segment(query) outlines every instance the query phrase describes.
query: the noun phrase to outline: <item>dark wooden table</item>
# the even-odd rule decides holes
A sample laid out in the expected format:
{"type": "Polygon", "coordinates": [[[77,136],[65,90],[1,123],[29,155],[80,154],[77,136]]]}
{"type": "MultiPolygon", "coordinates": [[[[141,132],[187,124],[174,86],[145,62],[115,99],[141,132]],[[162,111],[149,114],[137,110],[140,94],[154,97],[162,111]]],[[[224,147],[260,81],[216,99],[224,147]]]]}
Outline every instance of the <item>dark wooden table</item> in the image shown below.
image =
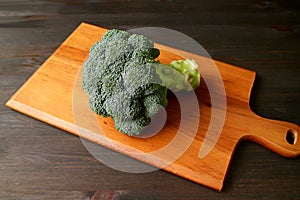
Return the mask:
{"type": "Polygon", "coordinates": [[[250,106],[259,115],[274,119],[284,120],[300,124],[300,6],[299,1],[240,1],[236,0],[218,1],[148,1],[64,0],[38,0],[34,1],[24,0],[1,0],[0,5],[0,172],[0,199],[103,199],[114,194],[121,199],[292,199],[300,199],[300,159],[288,159],[277,155],[254,143],[244,142],[239,145],[230,168],[223,191],[220,193],[163,171],[140,174],[125,173],[109,168],[92,157],[84,147],[78,137],[6,108],[4,104],[17,89],[22,85],[73,30],[83,21],[104,27],[125,29],[150,26],[170,28],[181,32],[193,38],[203,45],[213,58],[258,72],[252,95],[250,106]]]}

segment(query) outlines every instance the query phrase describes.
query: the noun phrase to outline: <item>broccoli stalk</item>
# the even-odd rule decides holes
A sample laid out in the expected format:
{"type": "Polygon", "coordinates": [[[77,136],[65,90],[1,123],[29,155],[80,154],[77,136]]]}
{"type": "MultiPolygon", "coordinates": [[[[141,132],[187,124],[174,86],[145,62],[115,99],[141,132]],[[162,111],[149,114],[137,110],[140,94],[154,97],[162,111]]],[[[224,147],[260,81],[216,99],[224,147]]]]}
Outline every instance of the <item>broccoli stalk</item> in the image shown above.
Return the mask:
{"type": "Polygon", "coordinates": [[[198,70],[198,66],[196,62],[192,59],[188,58],[184,60],[175,60],[170,62],[172,63],[169,64],[172,68],[177,70],[179,72],[184,76],[186,81],[190,84],[190,87],[186,87],[178,88],[178,90],[189,90],[197,88],[200,84],[200,75],[198,70]]]}
{"type": "Polygon", "coordinates": [[[154,60],[159,56],[159,50],[155,48],[153,42],[142,35],[132,34],[121,30],[113,29],[106,32],[100,40],[90,50],[89,56],[83,67],[82,80],[82,87],[89,96],[89,103],[91,110],[100,115],[106,117],[111,116],[115,123],[115,127],[121,132],[130,135],[137,135],[141,133],[144,127],[150,123],[151,117],[157,113],[161,108],[167,106],[167,88],[175,92],[181,90],[192,90],[199,86],[200,82],[200,76],[196,62],[191,59],[173,61],[168,65],[161,64],[158,60],[154,60]]]}

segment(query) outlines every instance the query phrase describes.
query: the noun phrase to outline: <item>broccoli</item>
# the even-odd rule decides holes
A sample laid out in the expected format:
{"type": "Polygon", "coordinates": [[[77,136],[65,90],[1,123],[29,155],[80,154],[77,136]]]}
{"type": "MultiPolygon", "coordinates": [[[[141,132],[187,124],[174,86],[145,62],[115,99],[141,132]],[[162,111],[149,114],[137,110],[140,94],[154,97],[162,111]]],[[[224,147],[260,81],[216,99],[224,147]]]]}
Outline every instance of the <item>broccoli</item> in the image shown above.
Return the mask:
{"type": "Polygon", "coordinates": [[[162,108],[167,106],[167,90],[177,91],[182,90],[191,90],[199,86],[200,82],[200,76],[196,62],[191,59],[173,61],[168,65],[161,64],[158,60],[154,60],[159,56],[160,51],[154,47],[154,43],[143,35],[133,34],[117,29],[113,29],[107,31],[102,37],[100,41],[94,44],[90,50],[88,58],[84,64],[82,75],[82,87],[89,96],[89,107],[97,114],[106,117],[111,116],[115,123],[115,127],[121,132],[130,135],[137,135],[141,133],[144,127],[150,123],[151,117],[155,114],[162,108]],[[176,73],[180,74],[179,79],[176,73]]]}

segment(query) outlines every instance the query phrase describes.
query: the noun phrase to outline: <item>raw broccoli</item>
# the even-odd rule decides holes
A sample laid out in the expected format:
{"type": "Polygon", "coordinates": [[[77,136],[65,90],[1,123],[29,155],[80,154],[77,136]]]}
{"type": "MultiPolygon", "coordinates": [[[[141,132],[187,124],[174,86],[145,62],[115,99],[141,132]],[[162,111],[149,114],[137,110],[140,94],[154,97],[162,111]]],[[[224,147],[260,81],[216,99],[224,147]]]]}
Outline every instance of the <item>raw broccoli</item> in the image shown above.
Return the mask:
{"type": "Polygon", "coordinates": [[[108,31],[102,36],[101,40],[92,46],[88,58],[84,64],[82,75],[82,87],[89,96],[89,103],[91,110],[100,115],[106,117],[111,116],[115,123],[115,127],[121,132],[130,135],[137,135],[141,133],[144,127],[150,123],[151,117],[155,114],[162,108],[167,106],[167,88],[173,91],[184,90],[190,90],[199,86],[200,82],[200,76],[197,65],[194,60],[190,59],[173,61],[168,65],[161,64],[159,61],[155,60],[159,55],[160,51],[154,47],[153,42],[142,35],[132,34],[121,30],[113,29],[108,31]]]}

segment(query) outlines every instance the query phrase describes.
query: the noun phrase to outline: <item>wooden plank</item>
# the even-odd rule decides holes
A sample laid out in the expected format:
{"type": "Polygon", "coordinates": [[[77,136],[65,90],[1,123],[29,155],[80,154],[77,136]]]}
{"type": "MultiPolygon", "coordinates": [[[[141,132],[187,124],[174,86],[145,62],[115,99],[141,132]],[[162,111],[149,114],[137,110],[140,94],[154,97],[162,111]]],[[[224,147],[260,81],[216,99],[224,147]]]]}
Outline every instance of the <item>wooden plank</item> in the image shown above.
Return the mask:
{"type": "MultiPolygon", "coordinates": [[[[99,40],[101,36],[106,30],[102,28],[83,23],[70,36],[16,93],[7,103],[9,107],[84,138],[88,139],[102,145],[145,162],[196,182],[221,191],[233,153],[238,143],[243,140],[251,140],[261,144],[281,155],[288,157],[297,157],[300,153],[300,145],[296,136],[299,131],[299,126],[291,123],[264,119],[253,114],[249,106],[249,99],[255,76],[254,72],[217,61],[214,61],[223,79],[227,97],[227,106],[225,124],[220,137],[211,152],[204,158],[199,159],[199,151],[203,146],[205,138],[209,137],[207,133],[211,117],[211,101],[206,82],[202,81],[201,87],[195,91],[199,99],[199,106],[201,114],[197,135],[193,137],[186,128],[184,134],[180,135],[181,139],[191,139],[192,143],[180,158],[166,166],[164,165],[175,155],[169,154],[150,154],[166,145],[175,137],[179,121],[176,116],[180,115],[180,110],[173,97],[171,98],[167,109],[168,117],[166,125],[158,135],[147,139],[135,138],[123,135],[114,129],[112,120],[96,116],[87,108],[87,96],[78,86],[80,74],[80,70],[92,44],[99,40]],[[78,111],[74,110],[74,96],[81,107],[81,119],[87,119],[78,125],[78,121],[74,117],[78,111]],[[288,130],[290,134],[295,136],[295,144],[290,144],[285,140],[288,130]],[[88,128],[89,132],[77,131],[88,128]],[[99,131],[98,124],[104,132],[99,131]],[[96,119],[97,123],[90,123],[96,119]]],[[[197,62],[204,65],[212,60],[193,54],[157,44],[162,51],[161,59],[170,60],[177,56],[194,58],[197,62]]],[[[208,80],[215,81],[218,77],[208,69],[203,68],[201,72],[208,80]]],[[[180,148],[173,145],[174,150],[180,148]]],[[[194,120],[192,114],[190,120],[194,120]]]]}

